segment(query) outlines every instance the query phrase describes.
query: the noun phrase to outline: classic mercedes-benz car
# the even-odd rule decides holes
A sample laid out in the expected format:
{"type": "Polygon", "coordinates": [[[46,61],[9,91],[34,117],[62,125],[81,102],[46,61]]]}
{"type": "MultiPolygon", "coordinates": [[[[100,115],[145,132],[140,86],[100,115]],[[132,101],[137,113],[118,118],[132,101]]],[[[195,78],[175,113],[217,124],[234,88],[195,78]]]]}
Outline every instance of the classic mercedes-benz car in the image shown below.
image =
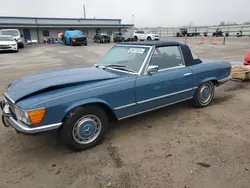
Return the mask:
{"type": "Polygon", "coordinates": [[[147,41],[143,42],[128,42],[118,43],[109,50],[106,55],[99,60],[95,65],[79,67],[75,68],[43,72],[24,77],[9,84],[4,94],[4,99],[1,103],[1,107],[3,111],[3,124],[7,127],[11,126],[18,132],[28,134],[33,134],[58,129],[61,137],[65,144],[70,148],[74,150],[85,150],[93,147],[99,144],[104,138],[109,126],[109,122],[113,120],[120,120],[134,116],[143,113],[184,101],[190,100],[195,107],[204,107],[210,104],[214,96],[215,88],[231,79],[231,64],[226,61],[202,60],[195,56],[187,45],[174,42],[147,41]]]}

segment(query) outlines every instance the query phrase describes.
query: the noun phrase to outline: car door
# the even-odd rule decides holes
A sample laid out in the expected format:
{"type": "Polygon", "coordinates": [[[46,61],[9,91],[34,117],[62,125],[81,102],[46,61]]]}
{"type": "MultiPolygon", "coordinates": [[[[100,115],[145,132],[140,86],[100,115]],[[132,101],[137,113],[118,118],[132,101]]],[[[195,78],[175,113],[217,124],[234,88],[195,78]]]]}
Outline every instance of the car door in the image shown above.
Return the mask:
{"type": "Polygon", "coordinates": [[[138,76],[136,80],[136,92],[137,112],[145,111],[159,107],[183,101],[189,99],[194,95],[193,80],[193,76],[191,70],[186,66],[179,46],[170,46],[164,47],[156,48],[154,53],[147,67],[155,65],[159,67],[159,71],[149,74],[146,72],[142,75],[138,76]]]}
{"type": "Polygon", "coordinates": [[[146,31],[145,33],[145,31],[141,31],[140,38],[141,40],[145,40],[146,31]]]}

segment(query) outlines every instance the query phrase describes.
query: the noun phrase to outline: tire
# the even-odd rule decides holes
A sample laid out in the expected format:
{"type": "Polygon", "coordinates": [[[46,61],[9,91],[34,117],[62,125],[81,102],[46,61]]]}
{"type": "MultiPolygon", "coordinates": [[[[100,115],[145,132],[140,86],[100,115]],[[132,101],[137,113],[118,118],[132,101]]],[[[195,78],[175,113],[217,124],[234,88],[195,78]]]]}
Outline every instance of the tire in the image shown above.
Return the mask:
{"type": "Polygon", "coordinates": [[[153,39],[151,37],[147,37],[147,40],[150,41],[153,39]]]}
{"type": "Polygon", "coordinates": [[[87,46],[87,43],[84,43],[84,46],[87,46]]]}
{"type": "Polygon", "coordinates": [[[23,43],[19,43],[21,44],[18,44],[18,48],[24,48],[24,44],[23,43]]]}
{"type": "Polygon", "coordinates": [[[86,105],[88,106],[80,107],[78,108],[69,113],[69,115],[68,115],[63,123],[62,129],[60,131],[60,136],[62,140],[69,149],[76,151],[81,151],[89,149],[94,147],[100,144],[104,139],[108,129],[108,118],[106,114],[103,109],[96,105],[86,105]],[[83,138],[89,136],[89,135],[93,136],[88,140],[84,140],[83,138]],[[99,129],[96,127],[99,126],[99,129]]]}
{"type": "Polygon", "coordinates": [[[138,41],[138,37],[136,36],[134,36],[134,41],[138,41]]]}
{"type": "Polygon", "coordinates": [[[66,45],[66,39],[64,37],[63,42],[63,44],[66,45]]]}
{"type": "Polygon", "coordinates": [[[210,81],[201,84],[196,91],[192,102],[194,107],[201,108],[208,106],[211,102],[214,97],[215,89],[214,84],[210,81]]]}
{"type": "Polygon", "coordinates": [[[70,38],[70,46],[73,46],[73,42],[70,38]]]}

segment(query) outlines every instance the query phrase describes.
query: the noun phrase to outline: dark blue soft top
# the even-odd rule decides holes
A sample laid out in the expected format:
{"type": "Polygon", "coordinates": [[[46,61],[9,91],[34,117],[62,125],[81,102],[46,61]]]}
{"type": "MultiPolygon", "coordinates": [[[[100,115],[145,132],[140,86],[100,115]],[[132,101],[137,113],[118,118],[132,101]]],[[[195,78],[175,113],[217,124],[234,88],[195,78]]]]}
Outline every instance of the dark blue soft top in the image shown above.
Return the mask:
{"type": "Polygon", "coordinates": [[[193,59],[193,57],[190,49],[188,45],[181,43],[173,41],[137,41],[135,42],[121,42],[118,44],[135,45],[153,46],[158,47],[175,46],[179,46],[181,47],[186,66],[189,66],[201,63],[203,62],[199,59],[193,59]]]}

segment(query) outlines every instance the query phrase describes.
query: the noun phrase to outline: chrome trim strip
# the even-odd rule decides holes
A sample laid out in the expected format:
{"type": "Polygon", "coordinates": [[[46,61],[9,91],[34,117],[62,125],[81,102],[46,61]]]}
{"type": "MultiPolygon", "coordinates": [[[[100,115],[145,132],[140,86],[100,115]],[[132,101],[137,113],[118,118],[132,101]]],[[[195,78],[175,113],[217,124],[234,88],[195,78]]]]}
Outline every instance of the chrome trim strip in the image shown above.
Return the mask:
{"type": "Polygon", "coordinates": [[[228,81],[232,79],[232,78],[231,74],[229,77],[224,78],[220,80],[218,80],[218,82],[223,83],[228,81]]]}
{"type": "Polygon", "coordinates": [[[193,90],[198,89],[198,87],[193,87],[193,90]]]}
{"type": "Polygon", "coordinates": [[[17,121],[11,117],[9,117],[8,119],[7,117],[7,121],[11,124],[11,126],[14,128],[18,131],[19,131],[26,134],[32,134],[42,132],[48,131],[52,130],[57,129],[62,125],[62,123],[58,123],[54,124],[46,125],[38,127],[34,127],[34,128],[29,127],[26,125],[18,121],[17,121]]]}
{"type": "Polygon", "coordinates": [[[116,69],[109,67],[105,67],[103,68],[109,69],[115,71],[126,73],[136,75],[140,74],[136,72],[125,71],[116,69]]]}
{"type": "MultiPolygon", "coordinates": [[[[147,65],[153,54],[155,49],[155,46],[151,46],[149,51],[140,69],[138,73],[138,75],[142,75],[143,70],[146,66],[147,68],[147,65]]],[[[145,70],[144,71],[145,73],[145,70]]]]}
{"type": "Polygon", "coordinates": [[[188,76],[193,74],[191,73],[188,73],[184,74],[184,76],[188,76]]]}
{"type": "Polygon", "coordinates": [[[163,71],[175,69],[179,68],[183,68],[187,66],[181,65],[178,66],[173,67],[162,69],[161,69],[157,72],[162,72],[163,71]]]}
{"type": "Polygon", "coordinates": [[[4,91],[4,96],[14,104],[15,104],[15,101],[9,97],[7,93],[5,92],[4,91]]]}
{"type": "Polygon", "coordinates": [[[194,97],[189,97],[191,98],[188,98],[181,100],[171,103],[164,105],[154,108],[147,110],[137,113],[127,116],[117,119],[120,120],[132,117],[140,114],[152,111],[158,109],[168,106],[181,102],[192,99],[194,97]]]}
{"type": "Polygon", "coordinates": [[[119,110],[124,108],[131,107],[136,105],[136,103],[132,103],[127,105],[121,106],[114,108],[114,110],[119,110]]]}
{"type": "Polygon", "coordinates": [[[180,52],[183,63],[184,66],[186,66],[186,63],[184,57],[183,52],[181,48],[181,46],[179,46],[179,52],[180,52]]]}
{"type": "Polygon", "coordinates": [[[137,104],[140,104],[148,102],[155,100],[161,99],[167,97],[182,93],[190,91],[194,90],[192,89],[194,88],[189,88],[191,89],[188,89],[176,92],[165,95],[160,96],[158,97],[152,98],[137,102],[137,104]]]}
{"type": "MultiPolygon", "coordinates": [[[[117,44],[113,46],[125,46],[132,47],[130,46],[143,47],[152,48],[152,45],[140,45],[128,44],[124,45],[126,44],[121,44],[117,43],[117,44]]],[[[129,43],[128,41],[127,43],[129,43]]]]}

